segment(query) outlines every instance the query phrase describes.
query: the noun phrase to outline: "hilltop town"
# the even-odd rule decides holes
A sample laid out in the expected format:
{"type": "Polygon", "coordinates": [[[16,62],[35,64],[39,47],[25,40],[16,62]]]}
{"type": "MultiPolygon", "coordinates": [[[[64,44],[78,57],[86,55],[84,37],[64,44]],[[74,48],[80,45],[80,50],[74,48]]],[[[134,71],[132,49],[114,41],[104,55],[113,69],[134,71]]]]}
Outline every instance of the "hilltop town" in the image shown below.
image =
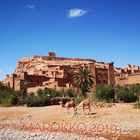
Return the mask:
{"type": "Polygon", "coordinates": [[[140,67],[138,66],[131,65],[127,65],[125,69],[117,68],[114,67],[114,63],[113,62],[109,63],[103,62],[96,62],[95,60],[91,59],[71,58],[57,57],[55,53],[54,52],[50,52],[49,51],[48,56],[35,56],[27,58],[20,59],[14,73],[11,75],[7,74],[5,79],[3,81],[4,84],[11,87],[16,91],[20,90],[21,86],[22,83],[27,82],[28,84],[28,92],[37,91],[39,88],[44,89],[45,87],[49,88],[60,89],[66,89],[72,87],[74,87],[72,78],[74,73],[78,71],[80,68],[85,67],[89,69],[94,77],[94,88],[98,84],[119,85],[123,86],[124,85],[129,85],[133,84],[140,83],[140,67]]]}

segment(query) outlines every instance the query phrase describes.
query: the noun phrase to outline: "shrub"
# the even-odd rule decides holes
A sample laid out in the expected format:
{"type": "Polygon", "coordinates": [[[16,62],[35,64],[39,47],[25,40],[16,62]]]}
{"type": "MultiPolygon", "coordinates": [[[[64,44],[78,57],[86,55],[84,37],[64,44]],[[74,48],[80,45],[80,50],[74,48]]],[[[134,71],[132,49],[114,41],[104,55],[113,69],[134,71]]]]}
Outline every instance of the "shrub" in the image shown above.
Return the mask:
{"type": "Polygon", "coordinates": [[[65,92],[65,95],[69,97],[73,97],[71,98],[76,97],[77,94],[76,94],[74,90],[70,88],[71,89],[67,89],[65,92]]]}
{"type": "Polygon", "coordinates": [[[26,102],[27,106],[43,106],[52,105],[50,104],[54,105],[58,105],[61,99],[63,102],[67,102],[70,98],[75,96],[74,93],[75,92],[71,89],[67,89],[66,91],[63,89],[59,91],[54,90],[56,89],[44,88],[46,89],[41,90],[43,89],[39,89],[35,94],[33,93],[31,93],[31,94],[27,96],[26,102]]]}
{"type": "Polygon", "coordinates": [[[26,102],[25,103],[27,95],[22,93],[19,91],[17,92],[15,92],[15,93],[11,95],[11,105],[24,105],[26,102]]]}
{"type": "Polygon", "coordinates": [[[9,107],[13,104],[11,104],[11,99],[9,98],[5,98],[7,99],[2,100],[0,106],[5,107],[9,107]]]}
{"type": "Polygon", "coordinates": [[[47,106],[51,104],[50,97],[46,95],[48,94],[40,94],[42,95],[38,94],[36,95],[33,93],[31,93],[27,96],[26,103],[28,107],[32,107],[37,106],[35,107],[42,106],[47,106]]]}
{"type": "MultiPolygon", "coordinates": [[[[59,97],[57,96],[62,97],[63,95],[64,94],[60,91],[56,91],[55,89],[45,88],[46,89],[42,90],[42,94],[43,94],[51,98],[55,97],[59,97]]],[[[41,91],[40,90],[40,92],[41,92],[41,91]]],[[[37,91],[37,93],[38,93],[38,92],[37,91]]]]}
{"type": "Polygon", "coordinates": [[[140,84],[135,84],[130,87],[131,91],[132,93],[133,91],[133,94],[138,98],[136,99],[140,101],[140,84]]]}
{"type": "Polygon", "coordinates": [[[11,97],[11,105],[17,105],[19,101],[18,95],[14,94],[12,94],[11,97]]]}
{"type": "Polygon", "coordinates": [[[131,87],[121,87],[119,86],[115,88],[115,97],[116,101],[121,102],[119,101],[126,102],[135,102],[137,98],[137,97],[135,93],[131,87]]]}
{"type": "Polygon", "coordinates": [[[12,102],[14,94],[15,94],[14,90],[7,86],[4,86],[1,82],[0,84],[0,105],[3,106],[11,106],[13,103],[12,102]]]}
{"type": "Polygon", "coordinates": [[[114,89],[112,85],[107,85],[99,84],[101,85],[97,85],[96,90],[94,93],[97,100],[101,101],[105,101],[109,102],[114,100],[115,94],[115,93],[114,89]]]}

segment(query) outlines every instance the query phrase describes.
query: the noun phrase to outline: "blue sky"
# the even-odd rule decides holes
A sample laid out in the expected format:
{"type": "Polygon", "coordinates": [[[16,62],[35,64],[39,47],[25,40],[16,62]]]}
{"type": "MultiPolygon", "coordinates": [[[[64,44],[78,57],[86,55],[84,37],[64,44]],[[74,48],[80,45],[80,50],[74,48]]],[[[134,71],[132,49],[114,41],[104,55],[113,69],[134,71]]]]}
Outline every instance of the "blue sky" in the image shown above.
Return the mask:
{"type": "Polygon", "coordinates": [[[140,50],[140,0],[0,0],[0,69],[0,79],[3,79],[7,73],[12,73],[17,65],[18,59],[34,55],[47,55],[48,51],[52,51],[56,52],[57,56],[91,58],[95,59],[98,61],[115,62],[115,66],[120,67],[125,67],[125,65],[129,63],[131,64],[140,65],[140,60],[139,56],[140,50]]]}

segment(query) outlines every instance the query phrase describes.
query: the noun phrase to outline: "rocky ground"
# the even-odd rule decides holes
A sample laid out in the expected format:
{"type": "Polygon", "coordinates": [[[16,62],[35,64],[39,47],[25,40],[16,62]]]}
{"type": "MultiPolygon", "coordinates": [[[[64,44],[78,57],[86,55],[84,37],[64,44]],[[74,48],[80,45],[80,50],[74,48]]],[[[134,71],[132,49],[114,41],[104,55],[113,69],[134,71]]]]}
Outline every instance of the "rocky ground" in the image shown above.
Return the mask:
{"type": "Polygon", "coordinates": [[[38,132],[37,133],[33,132],[32,133],[23,131],[7,130],[6,131],[4,130],[0,130],[0,139],[3,140],[94,140],[92,139],[106,140],[106,139],[102,137],[97,137],[96,135],[93,139],[93,137],[89,137],[87,136],[81,135],[70,133],[54,132],[49,133],[48,131],[48,133],[44,133],[38,132]]]}
{"type": "Polygon", "coordinates": [[[55,140],[59,139],[66,140],[81,140],[79,139],[86,140],[90,139],[103,140],[107,139],[118,140],[126,140],[124,139],[133,140],[140,140],[140,110],[136,109],[132,109],[132,104],[117,104],[110,108],[97,108],[93,107],[90,115],[82,114],[82,110],[78,110],[79,114],[73,117],[73,110],[70,111],[70,116],[67,116],[66,110],[60,106],[38,107],[29,108],[25,107],[10,107],[8,108],[4,107],[0,107],[0,140],[50,140],[54,139],[55,140]]]}

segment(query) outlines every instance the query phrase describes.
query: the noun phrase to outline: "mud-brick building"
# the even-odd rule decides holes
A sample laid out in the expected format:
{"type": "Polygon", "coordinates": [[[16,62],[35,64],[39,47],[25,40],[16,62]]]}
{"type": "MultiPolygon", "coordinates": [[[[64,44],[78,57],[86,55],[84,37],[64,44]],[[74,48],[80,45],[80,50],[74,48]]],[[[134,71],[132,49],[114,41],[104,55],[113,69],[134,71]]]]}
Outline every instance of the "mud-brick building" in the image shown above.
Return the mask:
{"type": "Polygon", "coordinates": [[[114,69],[115,83],[117,85],[124,86],[124,85],[128,86],[134,84],[140,84],[140,67],[138,66],[128,64],[127,66],[126,64],[126,68],[122,69],[120,68],[116,68],[114,69]]]}
{"type": "Polygon", "coordinates": [[[44,87],[57,89],[68,88],[73,87],[73,81],[72,76],[73,78],[74,73],[78,72],[79,68],[85,67],[89,68],[94,77],[94,87],[98,84],[110,84],[114,85],[115,84],[114,75],[114,68],[113,63],[97,62],[95,60],[91,59],[72,58],[58,57],[57,57],[55,53],[49,51],[48,56],[32,56],[34,57],[20,59],[14,73],[10,76],[8,74],[3,82],[3,83],[11,87],[15,90],[20,90],[21,88],[21,84],[25,82],[29,83],[28,84],[28,92],[35,91],[39,89],[40,88],[46,88],[44,87]]]}

